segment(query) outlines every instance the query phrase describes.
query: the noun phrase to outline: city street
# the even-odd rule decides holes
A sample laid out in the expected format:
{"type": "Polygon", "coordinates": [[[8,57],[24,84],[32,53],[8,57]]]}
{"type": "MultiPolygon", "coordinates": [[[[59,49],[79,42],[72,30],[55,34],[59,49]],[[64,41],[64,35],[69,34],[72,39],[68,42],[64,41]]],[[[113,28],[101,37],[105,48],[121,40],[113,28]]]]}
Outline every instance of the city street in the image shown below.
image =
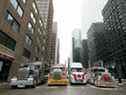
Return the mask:
{"type": "Polygon", "coordinates": [[[0,89],[0,95],[125,95],[126,91],[125,90],[126,86],[123,86],[115,88],[101,88],[95,87],[91,85],[83,85],[67,86],[52,86],[42,85],[35,88],[31,89],[28,88],[26,89],[0,89]]]}
{"type": "Polygon", "coordinates": [[[0,0],[0,95],[126,95],[126,0],[0,0]]]}

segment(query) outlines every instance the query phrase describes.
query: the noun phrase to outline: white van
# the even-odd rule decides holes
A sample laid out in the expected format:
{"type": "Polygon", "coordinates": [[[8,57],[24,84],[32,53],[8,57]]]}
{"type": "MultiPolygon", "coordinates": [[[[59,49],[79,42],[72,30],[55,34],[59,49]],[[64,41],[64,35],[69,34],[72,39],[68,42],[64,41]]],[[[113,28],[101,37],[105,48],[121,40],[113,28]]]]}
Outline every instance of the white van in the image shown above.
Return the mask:
{"type": "Polygon", "coordinates": [[[72,63],[69,65],[69,69],[70,71],[69,76],[70,84],[86,84],[88,80],[87,81],[87,76],[86,71],[85,73],[83,66],[81,65],[83,64],[78,62],[76,63],[72,63]]]}

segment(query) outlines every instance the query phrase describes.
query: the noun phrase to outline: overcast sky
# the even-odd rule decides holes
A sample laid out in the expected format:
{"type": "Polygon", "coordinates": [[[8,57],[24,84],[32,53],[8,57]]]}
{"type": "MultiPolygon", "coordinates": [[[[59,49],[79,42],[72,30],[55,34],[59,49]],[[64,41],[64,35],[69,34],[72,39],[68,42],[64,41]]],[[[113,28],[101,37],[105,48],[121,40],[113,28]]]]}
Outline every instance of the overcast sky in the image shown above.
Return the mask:
{"type": "Polygon", "coordinates": [[[71,56],[71,45],[72,47],[71,41],[71,37],[72,31],[76,28],[80,28],[82,32],[82,37],[85,38],[86,38],[86,34],[92,22],[102,21],[102,18],[101,11],[103,8],[107,0],[54,0],[54,21],[57,21],[58,23],[58,35],[60,39],[60,62],[63,63],[64,63],[68,56],[71,56]]]}

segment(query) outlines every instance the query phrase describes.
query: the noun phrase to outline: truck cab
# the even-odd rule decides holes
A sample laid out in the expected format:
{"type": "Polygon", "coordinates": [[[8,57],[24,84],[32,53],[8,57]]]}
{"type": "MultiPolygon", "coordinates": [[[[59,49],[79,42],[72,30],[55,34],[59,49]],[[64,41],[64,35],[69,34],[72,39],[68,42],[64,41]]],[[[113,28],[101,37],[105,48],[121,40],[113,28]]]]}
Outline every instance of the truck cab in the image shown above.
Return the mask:
{"type": "Polygon", "coordinates": [[[36,87],[36,85],[40,84],[43,80],[44,82],[44,72],[42,67],[42,63],[40,62],[33,62],[35,63],[31,63],[21,64],[18,70],[18,75],[17,76],[12,78],[10,81],[10,86],[13,87],[23,88],[27,86],[32,87],[36,87]]]}
{"type": "Polygon", "coordinates": [[[63,64],[56,64],[52,66],[50,70],[50,73],[48,75],[48,83],[49,87],[51,85],[68,85],[67,72],[66,74],[67,70],[66,72],[66,66],[63,64]]]}
{"type": "Polygon", "coordinates": [[[86,84],[87,82],[87,75],[81,63],[71,63],[69,68],[70,68],[69,78],[70,82],[70,84],[86,84]]]}

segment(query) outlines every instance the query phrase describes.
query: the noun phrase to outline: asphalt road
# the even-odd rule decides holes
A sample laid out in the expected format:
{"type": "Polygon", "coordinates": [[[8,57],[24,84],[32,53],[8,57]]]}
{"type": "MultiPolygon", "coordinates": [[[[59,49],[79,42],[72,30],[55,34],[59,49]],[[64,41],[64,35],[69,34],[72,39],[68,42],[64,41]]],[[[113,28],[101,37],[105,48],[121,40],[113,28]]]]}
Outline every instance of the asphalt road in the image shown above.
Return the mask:
{"type": "Polygon", "coordinates": [[[83,85],[67,86],[52,86],[43,85],[39,86],[35,88],[19,89],[11,89],[7,88],[9,89],[1,88],[0,91],[0,95],[126,95],[126,86],[119,87],[115,88],[101,88],[95,87],[91,85],[83,85]]]}

